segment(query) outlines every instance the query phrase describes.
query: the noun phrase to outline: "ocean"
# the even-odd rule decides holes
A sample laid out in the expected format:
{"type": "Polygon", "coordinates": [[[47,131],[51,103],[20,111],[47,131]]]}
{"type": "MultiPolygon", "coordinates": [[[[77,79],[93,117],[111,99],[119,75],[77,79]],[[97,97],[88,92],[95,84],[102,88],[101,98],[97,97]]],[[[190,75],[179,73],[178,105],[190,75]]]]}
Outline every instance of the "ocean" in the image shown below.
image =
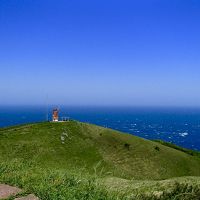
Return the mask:
{"type": "MultiPolygon", "coordinates": [[[[72,119],[95,124],[142,137],[148,139],[158,139],[173,143],[186,148],[200,151],[200,108],[166,108],[158,107],[160,108],[146,107],[84,107],[74,107],[60,106],[60,117],[69,117],[72,119]]],[[[47,118],[47,109],[43,106],[2,106],[0,109],[0,127],[4,127],[27,123],[45,121],[47,118]]],[[[51,111],[53,107],[48,107],[48,114],[50,120],[51,118],[51,111]]]]}

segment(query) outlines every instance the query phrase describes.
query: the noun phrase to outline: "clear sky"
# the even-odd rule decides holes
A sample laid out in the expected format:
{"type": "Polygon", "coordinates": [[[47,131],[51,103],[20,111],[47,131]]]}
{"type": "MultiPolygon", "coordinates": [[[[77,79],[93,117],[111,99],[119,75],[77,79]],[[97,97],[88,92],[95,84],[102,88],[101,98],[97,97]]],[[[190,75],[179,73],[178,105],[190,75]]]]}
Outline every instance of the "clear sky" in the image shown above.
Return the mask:
{"type": "Polygon", "coordinates": [[[127,106],[131,105],[162,106],[200,106],[200,0],[194,0],[64,0],[0,0],[0,104],[43,104],[48,93],[49,104],[84,105],[116,105],[127,106]]]}

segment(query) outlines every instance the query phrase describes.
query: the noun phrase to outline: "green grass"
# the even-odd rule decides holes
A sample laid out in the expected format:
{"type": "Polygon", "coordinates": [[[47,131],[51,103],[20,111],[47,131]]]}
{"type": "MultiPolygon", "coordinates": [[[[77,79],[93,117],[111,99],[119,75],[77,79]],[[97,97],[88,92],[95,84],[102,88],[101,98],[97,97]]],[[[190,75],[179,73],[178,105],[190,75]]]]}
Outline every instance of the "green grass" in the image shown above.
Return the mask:
{"type": "Polygon", "coordinates": [[[148,198],[149,194],[155,196],[152,191],[162,191],[166,188],[171,188],[168,193],[163,195],[160,199],[169,194],[175,194],[179,187],[183,191],[188,189],[185,185],[195,187],[199,187],[200,175],[200,158],[198,153],[192,154],[188,150],[175,146],[168,145],[165,143],[151,141],[127,134],[89,124],[73,121],[61,123],[54,123],[48,122],[11,127],[0,129],[0,182],[7,183],[21,187],[28,193],[34,193],[42,199],[131,199],[133,195],[138,195],[137,200],[142,193],[148,196],[141,196],[141,199],[148,198]],[[180,184],[177,188],[176,181],[180,184]]]}
{"type": "Polygon", "coordinates": [[[169,148],[173,148],[177,150],[181,151],[190,155],[200,157],[200,152],[184,148],[183,148],[172,143],[167,142],[160,140],[152,140],[166,146],[171,147],[169,148]]]}

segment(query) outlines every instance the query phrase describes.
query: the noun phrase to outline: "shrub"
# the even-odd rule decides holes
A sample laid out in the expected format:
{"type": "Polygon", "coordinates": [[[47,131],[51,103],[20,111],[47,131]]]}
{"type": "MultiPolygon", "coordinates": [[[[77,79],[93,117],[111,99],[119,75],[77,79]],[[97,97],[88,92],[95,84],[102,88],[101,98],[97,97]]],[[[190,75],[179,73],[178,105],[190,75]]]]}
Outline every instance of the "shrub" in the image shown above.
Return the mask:
{"type": "Polygon", "coordinates": [[[130,144],[126,143],[125,142],[124,147],[129,150],[130,148],[130,144]]]}
{"type": "Polygon", "coordinates": [[[157,146],[155,146],[155,150],[160,151],[160,148],[157,146]]]}

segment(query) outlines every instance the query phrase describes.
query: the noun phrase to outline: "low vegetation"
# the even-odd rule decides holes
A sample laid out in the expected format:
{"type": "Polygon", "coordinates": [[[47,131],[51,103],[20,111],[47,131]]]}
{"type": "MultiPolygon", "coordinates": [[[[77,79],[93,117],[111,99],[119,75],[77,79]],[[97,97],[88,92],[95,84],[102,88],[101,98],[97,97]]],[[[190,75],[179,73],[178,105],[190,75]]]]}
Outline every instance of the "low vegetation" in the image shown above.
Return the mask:
{"type": "Polygon", "coordinates": [[[167,142],[160,140],[152,140],[166,146],[169,146],[167,147],[173,148],[177,150],[181,151],[190,155],[200,157],[200,152],[184,148],[176,145],[172,143],[167,142]]]}
{"type": "Polygon", "coordinates": [[[33,193],[41,199],[47,200],[82,199],[114,199],[181,199],[198,199],[200,190],[200,159],[197,154],[191,154],[178,148],[157,142],[147,140],[127,134],[89,124],[82,123],[74,121],[58,123],[47,122],[43,123],[25,125],[0,129],[0,183],[6,183],[20,187],[24,189],[25,193],[33,193]]]}

